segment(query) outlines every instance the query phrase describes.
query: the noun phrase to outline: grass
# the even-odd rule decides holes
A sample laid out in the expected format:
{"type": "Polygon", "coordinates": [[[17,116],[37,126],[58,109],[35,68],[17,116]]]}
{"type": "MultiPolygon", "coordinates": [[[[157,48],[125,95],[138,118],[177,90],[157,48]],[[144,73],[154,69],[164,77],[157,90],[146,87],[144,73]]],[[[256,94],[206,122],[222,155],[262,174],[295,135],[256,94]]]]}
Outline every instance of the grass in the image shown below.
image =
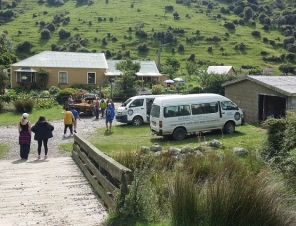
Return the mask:
{"type": "Polygon", "coordinates": [[[58,147],[60,153],[64,153],[71,152],[73,149],[73,143],[63,143],[62,145],[61,143],[58,147]]]}
{"type": "Polygon", "coordinates": [[[236,127],[236,132],[232,134],[223,135],[220,131],[203,134],[201,137],[191,136],[182,141],[175,141],[171,139],[164,139],[161,137],[153,136],[150,130],[149,125],[145,125],[140,127],[136,127],[128,125],[120,125],[112,127],[112,133],[106,132],[104,127],[97,130],[97,134],[90,141],[100,150],[110,155],[125,151],[139,151],[142,146],[150,146],[154,143],[162,144],[163,150],[167,150],[169,146],[181,147],[188,145],[195,147],[199,146],[201,141],[210,141],[217,138],[224,145],[219,149],[222,151],[232,151],[234,147],[242,147],[251,152],[257,150],[265,136],[265,130],[255,125],[247,125],[236,127]]]}
{"type": "MultiPolygon", "coordinates": [[[[272,29],[268,31],[264,31],[258,21],[256,27],[248,23],[244,25],[237,25],[235,30],[228,30],[222,25],[226,22],[241,18],[232,14],[228,15],[222,14],[222,18],[217,18],[221,6],[228,7],[223,1],[218,1],[211,13],[206,15],[206,5],[196,5],[186,6],[182,4],[176,4],[176,0],[166,0],[162,1],[156,0],[126,1],[110,1],[107,5],[104,0],[94,1],[94,5],[77,5],[75,0],[65,1],[64,5],[56,7],[38,3],[32,0],[18,3],[17,9],[24,12],[19,13],[15,19],[1,26],[2,30],[7,31],[15,46],[20,42],[28,41],[33,45],[32,53],[51,49],[51,44],[69,44],[68,39],[60,40],[58,33],[61,28],[71,32],[71,36],[80,35],[81,39],[88,39],[87,49],[101,52],[108,49],[112,51],[114,58],[119,51],[123,52],[129,50],[133,59],[149,59],[157,61],[156,51],[159,46],[159,41],[153,37],[154,32],[165,32],[172,28],[180,28],[185,30],[184,34],[174,34],[178,42],[162,47],[161,53],[162,61],[171,56],[180,61],[183,69],[190,54],[195,54],[196,61],[201,60],[205,62],[210,61],[216,64],[231,65],[238,69],[243,65],[259,66],[260,68],[271,67],[278,73],[278,64],[263,61],[260,51],[265,50],[269,56],[282,54],[287,52],[282,46],[278,47],[282,42],[277,41],[275,46],[262,42],[263,37],[273,40],[278,37],[283,41],[283,36],[278,29],[272,29]],[[35,24],[41,22],[50,23],[56,14],[63,14],[67,17],[71,17],[68,25],[58,24],[49,41],[40,39],[40,26],[35,24]],[[164,8],[171,4],[174,8],[174,12],[179,12],[180,20],[173,19],[173,12],[165,13],[164,8]],[[196,30],[200,30],[200,35],[205,38],[192,42],[186,42],[186,38],[194,37],[196,30]],[[147,38],[141,38],[135,35],[136,27],[142,27],[141,29],[147,33],[147,38]],[[147,43],[149,50],[145,53],[139,53],[137,49],[141,43],[147,43]],[[244,51],[235,50],[234,45],[244,42],[247,47],[244,51]],[[172,48],[177,49],[179,44],[184,45],[186,51],[172,53],[172,48]],[[221,38],[220,42],[206,41],[206,38],[216,36],[221,38]],[[261,38],[256,38],[250,34],[254,30],[261,31],[261,38]],[[108,39],[108,45],[102,45],[102,38],[108,39]],[[206,51],[210,45],[214,48],[212,52],[206,51]],[[106,21],[99,22],[98,17],[106,18],[106,21]],[[119,41],[112,41],[111,37],[116,37],[119,41]],[[38,17],[31,17],[34,13],[38,17]],[[130,39],[123,37],[130,35],[130,39]],[[130,26],[133,32],[128,31],[130,26]],[[108,19],[112,17],[113,23],[108,19]],[[224,34],[229,33],[229,38],[224,34]],[[202,9],[203,13],[197,12],[202,9]],[[131,3],[135,4],[133,9],[131,3]],[[219,49],[223,47],[223,52],[219,49]]],[[[30,54],[18,53],[21,58],[26,57],[30,54]]],[[[273,2],[269,0],[265,4],[273,2]]]]}
{"type": "Polygon", "coordinates": [[[9,150],[9,146],[5,144],[0,144],[0,160],[9,150]]]}
{"type": "MultiPolygon", "coordinates": [[[[49,121],[63,119],[63,114],[62,114],[64,111],[62,107],[63,106],[58,106],[48,109],[44,109],[36,111],[37,110],[33,110],[33,112],[29,113],[29,121],[30,121],[34,124],[42,114],[45,118],[49,121]]],[[[22,116],[22,114],[20,113],[11,112],[7,112],[5,113],[1,113],[0,121],[0,125],[2,126],[11,125],[17,124],[20,120],[22,116]]]]}

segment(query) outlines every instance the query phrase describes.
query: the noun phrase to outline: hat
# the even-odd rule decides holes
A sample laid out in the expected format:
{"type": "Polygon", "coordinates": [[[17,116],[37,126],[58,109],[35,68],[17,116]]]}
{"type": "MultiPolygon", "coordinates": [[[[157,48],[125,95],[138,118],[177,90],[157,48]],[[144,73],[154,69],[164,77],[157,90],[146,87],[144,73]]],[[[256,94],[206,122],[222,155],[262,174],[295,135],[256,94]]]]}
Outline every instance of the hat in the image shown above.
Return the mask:
{"type": "Polygon", "coordinates": [[[111,106],[111,103],[108,103],[108,106],[111,106]]]}
{"type": "Polygon", "coordinates": [[[22,117],[24,118],[28,118],[29,114],[25,113],[23,113],[22,117]]]}

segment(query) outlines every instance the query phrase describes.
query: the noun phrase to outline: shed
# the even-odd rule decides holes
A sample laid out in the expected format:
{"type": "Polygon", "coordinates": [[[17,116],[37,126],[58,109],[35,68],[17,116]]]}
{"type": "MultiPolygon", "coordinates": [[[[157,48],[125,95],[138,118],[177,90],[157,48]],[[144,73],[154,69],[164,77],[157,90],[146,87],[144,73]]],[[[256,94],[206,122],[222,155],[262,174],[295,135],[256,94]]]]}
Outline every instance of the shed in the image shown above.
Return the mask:
{"type": "Polygon", "coordinates": [[[269,116],[278,117],[284,116],[287,109],[288,110],[295,111],[296,107],[296,76],[267,76],[258,75],[254,76],[249,76],[241,77],[237,79],[227,82],[222,85],[225,89],[225,96],[229,98],[245,111],[246,115],[245,120],[248,123],[257,123],[264,120],[269,116]]]}
{"type": "Polygon", "coordinates": [[[236,76],[236,73],[233,67],[231,66],[209,66],[207,69],[207,74],[214,74],[225,75],[229,75],[236,76]]]}

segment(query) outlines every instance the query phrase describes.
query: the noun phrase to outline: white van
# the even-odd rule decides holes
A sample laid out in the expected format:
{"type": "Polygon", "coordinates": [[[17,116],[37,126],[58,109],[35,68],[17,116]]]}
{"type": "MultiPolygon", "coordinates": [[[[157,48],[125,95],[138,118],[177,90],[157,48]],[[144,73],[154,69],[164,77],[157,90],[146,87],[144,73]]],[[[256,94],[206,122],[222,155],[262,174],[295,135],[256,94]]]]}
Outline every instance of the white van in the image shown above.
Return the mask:
{"type": "Polygon", "coordinates": [[[151,111],[150,120],[150,128],[153,133],[160,136],[168,136],[172,135],[175,140],[183,140],[189,134],[194,134],[198,132],[202,132],[219,129],[224,131],[224,133],[233,133],[235,130],[235,126],[242,124],[244,116],[242,110],[237,107],[232,101],[225,97],[217,94],[190,94],[188,95],[180,95],[172,97],[168,96],[155,98],[151,111]]]}
{"type": "Polygon", "coordinates": [[[162,95],[141,95],[139,96],[135,96],[130,98],[123,103],[122,106],[117,109],[117,113],[115,116],[116,120],[119,122],[125,123],[132,124],[136,126],[142,125],[144,123],[149,123],[149,117],[153,101],[157,97],[164,96],[162,95]]]}

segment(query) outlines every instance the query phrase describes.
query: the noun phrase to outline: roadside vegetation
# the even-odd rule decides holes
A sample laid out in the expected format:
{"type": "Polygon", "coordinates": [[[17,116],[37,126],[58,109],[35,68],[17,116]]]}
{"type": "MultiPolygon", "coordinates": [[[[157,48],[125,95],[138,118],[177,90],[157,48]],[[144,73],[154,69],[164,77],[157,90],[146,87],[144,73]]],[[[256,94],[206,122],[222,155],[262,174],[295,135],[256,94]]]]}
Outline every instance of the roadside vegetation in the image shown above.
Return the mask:
{"type": "Polygon", "coordinates": [[[152,137],[148,126],[134,127],[126,125],[122,126],[115,126],[112,134],[104,133],[104,128],[99,129],[91,142],[100,150],[109,155],[133,171],[133,179],[123,206],[118,193],[117,208],[110,213],[105,225],[171,225],[181,226],[194,225],[280,225],[294,225],[296,221],[294,201],[294,195],[296,187],[293,182],[295,161],[294,157],[295,141],[295,113],[289,113],[285,119],[279,119],[269,118],[262,126],[248,125],[237,127],[236,133],[224,136],[221,132],[213,133],[208,133],[198,137],[194,136],[182,141],[152,137]],[[200,148],[202,155],[187,155],[183,160],[179,161],[173,156],[167,155],[162,156],[156,155],[151,152],[145,153],[140,151],[142,145],[150,146],[155,143],[162,145],[164,151],[171,147],[180,147],[187,146],[200,148]],[[222,144],[220,148],[206,148],[201,144],[214,139],[220,140],[222,144]],[[242,157],[233,154],[233,147],[245,147],[248,151],[248,156],[242,157]]]}

